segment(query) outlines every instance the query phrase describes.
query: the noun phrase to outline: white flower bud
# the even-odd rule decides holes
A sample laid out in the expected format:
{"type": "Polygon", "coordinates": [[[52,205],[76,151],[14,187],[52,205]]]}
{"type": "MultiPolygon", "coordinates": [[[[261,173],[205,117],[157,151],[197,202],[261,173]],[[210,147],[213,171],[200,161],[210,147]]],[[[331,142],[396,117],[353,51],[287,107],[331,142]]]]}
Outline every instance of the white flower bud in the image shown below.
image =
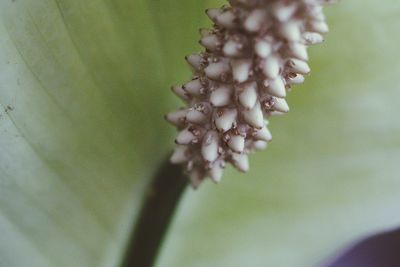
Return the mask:
{"type": "Polygon", "coordinates": [[[307,45],[312,45],[322,43],[324,40],[323,36],[321,34],[313,32],[307,32],[303,34],[303,37],[307,45]]]}
{"type": "Polygon", "coordinates": [[[204,136],[201,150],[203,158],[207,161],[210,162],[214,162],[218,157],[219,137],[218,133],[215,131],[210,131],[204,136]]]}
{"type": "Polygon", "coordinates": [[[277,78],[270,80],[268,80],[268,85],[267,89],[268,93],[269,93],[274,96],[279,97],[281,98],[286,97],[286,89],[283,81],[282,78],[278,77],[277,78]]]}
{"type": "Polygon", "coordinates": [[[203,86],[198,78],[197,78],[187,83],[182,87],[184,91],[191,95],[199,95],[203,86]]]}
{"type": "Polygon", "coordinates": [[[243,172],[247,172],[249,169],[249,163],[248,156],[245,154],[238,154],[234,153],[232,156],[233,163],[235,167],[239,170],[243,172]]]}
{"type": "Polygon", "coordinates": [[[221,26],[228,28],[233,28],[235,25],[235,20],[236,18],[234,14],[231,10],[227,10],[218,15],[215,22],[221,26]]]}
{"type": "Polygon", "coordinates": [[[232,40],[230,40],[226,42],[223,48],[223,53],[227,56],[238,56],[240,54],[241,46],[242,45],[237,42],[232,40]]]}
{"type": "Polygon", "coordinates": [[[242,153],[244,149],[245,139],[243,136],[239,135],[235,135],[231,136],[228,142],[228,146],[235,152],[242,153]]]}
{"type": "Polygon", "coordinates": [[[251,68],[251,64],[252,64],[251,60],[233,60],[231,63],[232,70],[232,74],[235,81],[241,83],[246,81],[249,77],[250,72],[251,68]]]}
{"type": "Polygon", "coordinates": [[[252,109],[255,105],[257,101],[258,97],[257,90],[257,84],[254,82],[250,83],[245,85],[243,90],[239,95],[239,101],[244,108],[248,109],[252,109]]]}
{"type": "Polygon", "coordinates": [[[187,111],[186,109],[181,109],[176,111],[168,113],[165,117],[165,119],[169,122],[174,125],[179,126],[183,125],[184,121],[186,117],[187,111]]]}
{"type": "Polygon", "coordinates": [[[281,98],[275,98],[275,102],[274,106],[273,106],[275,110],[281,112],[285,113],[289,112],[289,107],[285,99],[281,98]]]}
{"type": "Polygon", "coordinates": [[[221,181],[225,164],[224,165],[224,161],[220,160],[215,162],[214,162],[210,170],[209,169],[209,174],[211,178],[215,183],[219,183],[221,181]]]}
{"type": "Polygon", "coordinates": [[[307,74],[310,72],[310,68],[306,62],[301,60],[292,58],[288,62],[288,66],[293,72],[301,74],[307,74]]]}
{"type": "Polygon", "coordinates": [[[294,2],[292,3],[278,2],[274,5],[273,10],[273,14],[275,17],[277,19],[282,22],[288,21],[293,15],[296,11],[298,7],[298,3],[294,2]]]}
{"type": "Polygon", "coordinates": [[[313,5],[308,8],[308,11],[309,17],[313,19],[313,20],[324,21],[325,21],[325,15],[324,15],[322,6],[318,5],[313,5]]]}
{"type": "Polygon", "coordinates": [[[206,10],[206,13],[211,20],[215,22],[216,22],[217,17],[223,12],[222,9],[218,8],[211,8],[206,10]]]}
{"type": "Polygon", "coordinates": [[[268,147],[268,143],[264,141],[260,140],[259,141],[255,141],[253,144],[254,149],[260,150],[264,150],[268,147]]]}
{"type": "Polygon", "coordinates": [[[259,9],[251,12],[244,22],[244,28],[250,32],[256,32],[260,29],[264,22],[266,18],[266,15],[267,13],[265,9],[259,9]]]}
{"type": "Polygon", "coordinates": [[[186,115],[186,119],[188,122],[195,123],[200,123],[204,122],[207,118],[207,117],[204,113],[199,111],[195,109],[189,109],[189,110],[186,115]]]}
{"type": "Polygon", "coordinates": [[[182,145],[187,145],[189,144],[196,139],[196,136],[188,129],[183,129],[178,135],[176,139],[176,143],[182,145]]]}
{"type": "Polygon", "coordinates": [[[265,125],[263,128],[262,128],[258,131],[257,132],[255,136],[256,140],[262,140],[268,142],[270,142],[272,139],[272,135],[271,133],[265,125]]]}
{"type": "Polygon", "coordinates": [[[300,84],[304,83],[305,78],[304,77],[303,75],[299,74],[298,74],[294,77],[289,77],[287,80],[288,83],[292,85],[293,84],[300,84]]]}
{"type": "Polygon", "coordinates": [[[298,23],[294,21],[291,21],[284,23],[281,28],[280,33],[287,41],[294,42],[299,42],[301,38],[301,36],[300,27],[298,23]]]}
{"type": "Polygon", "coordinates": [[[256,42],[255,47],[255,51],[258,56],[262,58],[265,58],[269,56],[272,52],[272,45],[268,42],[264,40],[260,40],[256,42]]]}
{"type": "Polygon", "coordinates": [[[301,60],[307,61],[308,59],[307,47],[303,44],[299,43],[290,43],[289,46],[289,50],[290,50],[289,54],[301,60]]]}
{"type": "Polygon", "coordinates": [[[210,102],[216,107],[220,107],[228,105],[231,102],[232,88],[225,85],[223,86],[222,86],[213,91],[210,96],[210,102]]]}
{"type": "Polygon", "coordinates": [[[211,34],[206,36],[201,39],[200,44],[206,48],[207,49],[214,51],[218,49],[221,44],[220,40],[218,39],[217,35],[211,34]]]}
{"type": "Polygon", "coordinates": [[[242,112],[244,119],[247,123],[253,127],[258,128],[262,128],[262,127],[264,124],[264,120],[263,115],[260,104],[258,101],[255,106],[251,109],[247,110],[243,110],[242,112]]]}
{"type": "Polygon", "coordinates": [[[193,54],[185,57],[186,61],[192,66],[194,70],[198,71],[200,69],[201,65],[203,62],[203,57],[201,55],[197,54],[193,54]]]}
{"type": "Polygon", "coordinates": [[[237,110],[235,109],[222,109],[218,111],[217,112],[215,119],[215,125],[218,130],[222,132],[225,132],[231,129],[234,125],[235,122],[236,124],[237,110]]]}
{"type": "Polygon", "coordinates": [[[188,100],[189,98],[187,93],[183,88],[182,86],[172,86],[171,89],[174,93],[182,99],[184,100],[188,100]]]}
{"type": "Polygon", "coordinates": [[[316,20],[311,22],[310,23],[310,28],[314,31],[318,33],[323,34],[327,33],[329,30],[328,26],[325,21],[320,21],[316,20]]]}
{"type": "Polygon", "coordinates": [[[225,62],[221,61],[220,62],[214,63],[209,64],[204,70],[207,77],[214,80],[218,80],[222,78],[224,74],[226,74],[230,69],[229,65],[225,62]]]}
{"type": "Polygon", "coordinates": [[[279,73],[280,64],[278,58],[275,56],[270,56],[264,60],[263,71],[266,77],[273,79],[277,77],[279,73]]]}

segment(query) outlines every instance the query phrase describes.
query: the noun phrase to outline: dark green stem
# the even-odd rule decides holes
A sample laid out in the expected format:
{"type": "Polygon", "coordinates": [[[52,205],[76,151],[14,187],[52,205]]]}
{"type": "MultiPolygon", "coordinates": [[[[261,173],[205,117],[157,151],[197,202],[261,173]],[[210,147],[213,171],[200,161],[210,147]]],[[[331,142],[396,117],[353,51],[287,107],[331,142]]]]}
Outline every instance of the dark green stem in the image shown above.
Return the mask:
{"type": "Polygon", "coordinates": [[[130,239],[122,262],[121,267],[150,267],[154,266],[156,259],[169,225],[172,219],[181,197],[188,183],[188,178],[183,174],[181,166],[173,165],[167,159],[157,172],[154,177],[146,192],[138,218],[130,239]]]}

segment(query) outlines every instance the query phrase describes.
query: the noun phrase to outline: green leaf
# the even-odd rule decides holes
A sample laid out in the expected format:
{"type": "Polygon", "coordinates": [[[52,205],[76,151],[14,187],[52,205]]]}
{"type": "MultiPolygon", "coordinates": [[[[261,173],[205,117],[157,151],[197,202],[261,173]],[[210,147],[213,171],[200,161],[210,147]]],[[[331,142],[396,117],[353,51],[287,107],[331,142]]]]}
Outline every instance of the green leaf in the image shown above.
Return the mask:
{"type": "MultiPolygon", "coordinates": [[[[225,1],[145,0],[0,0],[0,50],[0,265],[21,267],[30,266],[117,266],[146,182],[172,146],[174,130],[163,121],[163,114],[180,104],[167,88],[190,78],[190,73],[183,59],[185,55],[199,50],[197,29],[208,25],[203,9],[221,5],[225,1]]],[[[294,89],[289,99],[292,109],[288,116],[275,119],[272,123],[274,140],[267,152],[253,155],[251,172],[244,177],[229,169],[220,187],[207,183],[197,192],[188,191],[159,262],[160,266],[308,266],[319,261],[344,243],[362,234],[400,224],[400,217],[395,211],[398,203],[399,173],[399,121],[395,116],[399,89],[396,83],[400,65],[397,59],[398,29],[400,5],[394,0],[387,1],[383,4],[372,0],[348,0],[328,9],[331,30],[325,45],[313,48],[311,56],[313,71],[305,85],[294,89]]]]}
{"type": "Polygon", "coordinates": [[[168,88],[172,81],[179,81],[190,74],[183,61],[183,55],[196,49],[196,30],[205,18],[203,11],[206,5],[202,0],[192,5],[184,1],[173,1],[166,3],[139,0],[131,1],[117,0],[95,1],[65,0],[1,0],[0,5],[1,14],[0,37],[0,150],[0,231],[2,235],[0,243],[0,266],[117,266],[143,187],[171,144],[173,129],[164,122],[163,113],[177,105],[168,88]],[[168,18],[169,22],[163,26],[160,20],[168,18]]]}

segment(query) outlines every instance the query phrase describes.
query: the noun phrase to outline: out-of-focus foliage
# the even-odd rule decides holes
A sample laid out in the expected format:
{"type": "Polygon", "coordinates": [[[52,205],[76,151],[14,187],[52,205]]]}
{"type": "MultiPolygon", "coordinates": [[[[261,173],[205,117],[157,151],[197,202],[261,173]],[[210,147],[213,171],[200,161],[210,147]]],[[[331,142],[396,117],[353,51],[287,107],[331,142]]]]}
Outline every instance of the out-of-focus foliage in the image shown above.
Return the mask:
{"type": "MultiPolygon", "coordinates": [[[[208,25],[203,9],[220,4],[224,1],[150,0],[0,0],[0,242],[0,265],[21,267],[78,266],[117,266],[144,184],[148,180],[165,153],[172,147],[173,131],[163,120],[162,114],[180,104],[168,89],[170,84],[181,82],[189,77],[189,71],[183,60],[184,55],[199,50],[197,28],[208,25]]],[[[252,157],[250,174],[243,175],[229,169],[220,187],[207,182],[198,192],[188,191],[159,261],[159,266],[309,266],[318,262],[345,242],[368,232],[400,224],[400,214],[396,212],[400,198],[400,124],[397,100],[400,96],[398,77],[400,62],[398,56],[400,3],[396,0],[382,2],[370,0],[347,0],[327,9],[331,30],[325,44],[311,49],[311,66],[313,70],[305,85],[294,88],[289,98],[292,110],[289,115],[274,119],[271,124],[274,140],[269,149],[252,157]]]]}

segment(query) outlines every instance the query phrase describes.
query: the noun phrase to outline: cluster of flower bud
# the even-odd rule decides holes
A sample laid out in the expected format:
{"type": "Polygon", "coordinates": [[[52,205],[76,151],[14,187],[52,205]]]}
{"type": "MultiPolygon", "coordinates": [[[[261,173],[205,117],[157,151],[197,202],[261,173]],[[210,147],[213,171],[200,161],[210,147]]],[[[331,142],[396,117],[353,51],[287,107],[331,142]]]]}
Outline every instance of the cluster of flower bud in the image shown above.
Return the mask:
{"type": "Polygon", "coordinates": [[[194,72],[193,79],[181,86],[175,86],[171,89],[186,103],[185,107],[166,115],[166,119],[180,130],[175,141],[177,145],[171,159],[171,163],[184,164],[194,187],[198,186],[208,176],[215,182],[220,182],[226,162],[230,163],[239,170],[245,172],[249,169],[248,154],[255,150],[265,149],[272,138],[268,125],[267,117],[288,112],[289,108],[285,98],[292,85],[303,83],[305,75],[309,73],[307,46],[323,42],[323,34],[327,33],[328,29],[322,9],[327,0],[231,0],[230,5],[217,9],[209,9],[205,11],[214,24],[212,30],[200,29],[201,38],[200,43],[206,50],[203,52],[185,57],[194,72]]]}

